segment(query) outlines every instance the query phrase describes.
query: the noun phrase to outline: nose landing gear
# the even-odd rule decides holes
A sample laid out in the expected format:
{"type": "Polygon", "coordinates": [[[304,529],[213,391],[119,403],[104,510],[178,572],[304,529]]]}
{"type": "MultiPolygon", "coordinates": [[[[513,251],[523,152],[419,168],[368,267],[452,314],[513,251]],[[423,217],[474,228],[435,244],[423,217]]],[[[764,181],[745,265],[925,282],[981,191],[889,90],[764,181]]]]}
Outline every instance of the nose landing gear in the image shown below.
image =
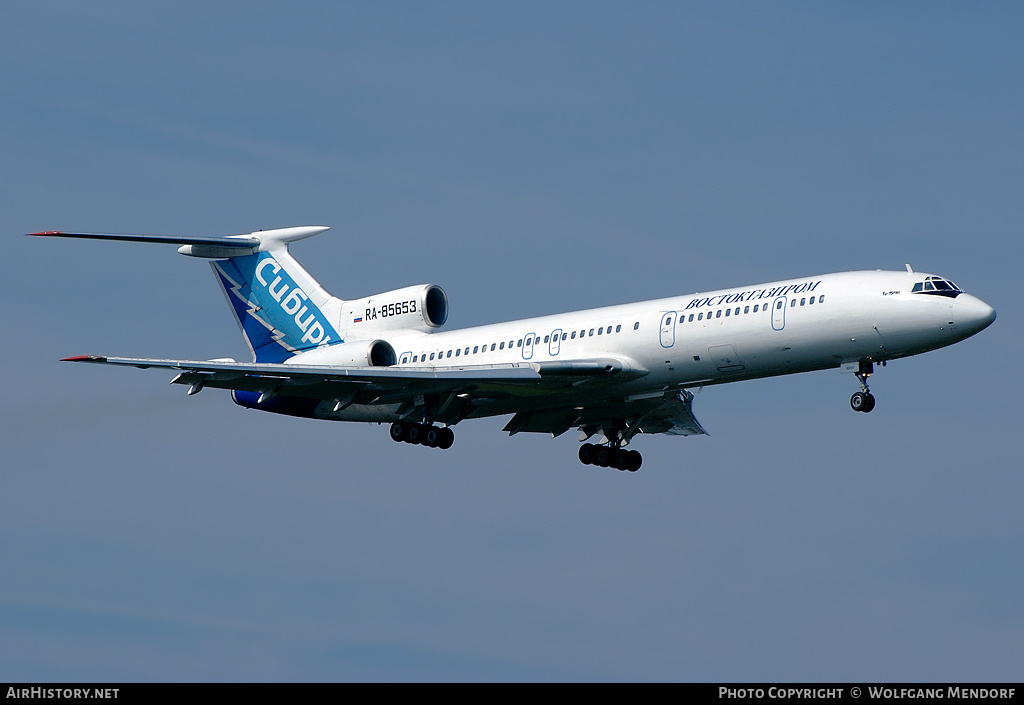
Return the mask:
{"type": "Polygon", "coordinates": [[[851,408],[855,411],[867,413],[871,411],[875,406],[875,398],[870,392],[867,382],[868,377],[873,373],[873,363],[870,361],[861,361],[859,370],[856,374],[862,390],[853,394],[850,400],[851,408]]]}

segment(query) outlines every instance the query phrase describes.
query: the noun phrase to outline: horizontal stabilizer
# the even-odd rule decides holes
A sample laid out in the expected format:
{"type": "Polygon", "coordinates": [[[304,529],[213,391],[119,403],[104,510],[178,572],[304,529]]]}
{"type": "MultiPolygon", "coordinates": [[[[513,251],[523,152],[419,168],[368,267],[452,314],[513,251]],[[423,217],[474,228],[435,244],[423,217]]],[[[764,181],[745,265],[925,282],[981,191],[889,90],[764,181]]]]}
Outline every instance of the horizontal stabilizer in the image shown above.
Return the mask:
{"type": "Polygon", "coordinates": [[[75,233],[60,231],[44,231],[27,234],[34,237],[55,237],[156,243],[179,245],[179,253],[191,256],[207,258],[228,258],[258,251],[270,251],[285,247],[291,242],[318,234],[328,230],[329,226],[301,226],[287,228],[256,231],[252,233],[222,237],[213,237],[104,233],[75,233]]]}
{"type": "Polygon", "coordinates": [[[250,235],[223,237],[167,236],[159,235],[124,234],[108,233],[71,233],[59,231],[45,231],[27,234],[36,237],[56,237],[157,243],[165,244],[215,246],[228,248],[249,249],[259,246],[260,239],[250,235]]]}

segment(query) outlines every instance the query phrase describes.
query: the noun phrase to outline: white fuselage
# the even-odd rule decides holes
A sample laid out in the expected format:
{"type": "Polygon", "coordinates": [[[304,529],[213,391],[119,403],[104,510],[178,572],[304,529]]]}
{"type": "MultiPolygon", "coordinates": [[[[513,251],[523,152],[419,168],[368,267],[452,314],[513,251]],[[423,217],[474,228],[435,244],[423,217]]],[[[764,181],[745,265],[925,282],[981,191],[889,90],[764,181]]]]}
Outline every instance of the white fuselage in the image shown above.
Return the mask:
{"type": "MultiPolygon", "coordinates": [[[[625,373],[585,392],[586,396],[631,395],[838,367],[856,361],[885,361],[943,347],[975,334],[994,320],[994,309],[966,292],[953,297],[910,292],[927,274],[886,270],[838,273],[539,317],[458,330],[429,333],[407,333],[386,338],[398,354],[398,367],[443,369],[610,358],[622,363],[625,373]]],[[[294,356],[289,364],[333,365],[330,346],[294,356]]],[[[505,414],[523,408],[523,400],[507,403],[494,402],[471,416],[505,414]]],[[[335,417],[341,420],[386,420],[376,408],[368,419],[364,409],[351,407],[335,417]]],[[[359,337],[357,323],[346,330],[348,341],[359,337]]]]}

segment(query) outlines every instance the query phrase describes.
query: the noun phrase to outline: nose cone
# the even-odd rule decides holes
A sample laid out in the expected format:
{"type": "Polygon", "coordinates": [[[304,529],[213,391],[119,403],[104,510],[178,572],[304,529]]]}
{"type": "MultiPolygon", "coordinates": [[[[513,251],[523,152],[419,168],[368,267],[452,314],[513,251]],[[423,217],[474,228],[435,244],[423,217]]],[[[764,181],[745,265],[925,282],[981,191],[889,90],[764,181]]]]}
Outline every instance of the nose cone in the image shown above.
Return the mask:
{"type": "Polygon", "coordinates": [[[969,294],[964,293],[957,296],[953,303],[953,321],[957,330],[968,335],[973,335],[987,327],[996,319],[996,311],[985,302],[969,294]]]}

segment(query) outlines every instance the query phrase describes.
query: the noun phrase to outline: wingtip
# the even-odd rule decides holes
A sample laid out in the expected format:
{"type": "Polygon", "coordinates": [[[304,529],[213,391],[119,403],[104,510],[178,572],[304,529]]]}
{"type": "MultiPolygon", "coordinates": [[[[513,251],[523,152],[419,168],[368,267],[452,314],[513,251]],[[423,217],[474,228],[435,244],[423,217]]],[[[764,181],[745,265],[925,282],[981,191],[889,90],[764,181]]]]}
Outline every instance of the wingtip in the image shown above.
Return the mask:
{"type": "Polygon", "coordinates": [[[26,234],[26,236],[59,236],[64,234],[63,231],[40,231],[26,234]]]}
{"type": "Polygon", "coordinates": [[[106,357],[102,356],[88,355],[82,355],[80,356],[74,356],[61,359],[61,361],[78,362],[106,362],[106,357]]]}

